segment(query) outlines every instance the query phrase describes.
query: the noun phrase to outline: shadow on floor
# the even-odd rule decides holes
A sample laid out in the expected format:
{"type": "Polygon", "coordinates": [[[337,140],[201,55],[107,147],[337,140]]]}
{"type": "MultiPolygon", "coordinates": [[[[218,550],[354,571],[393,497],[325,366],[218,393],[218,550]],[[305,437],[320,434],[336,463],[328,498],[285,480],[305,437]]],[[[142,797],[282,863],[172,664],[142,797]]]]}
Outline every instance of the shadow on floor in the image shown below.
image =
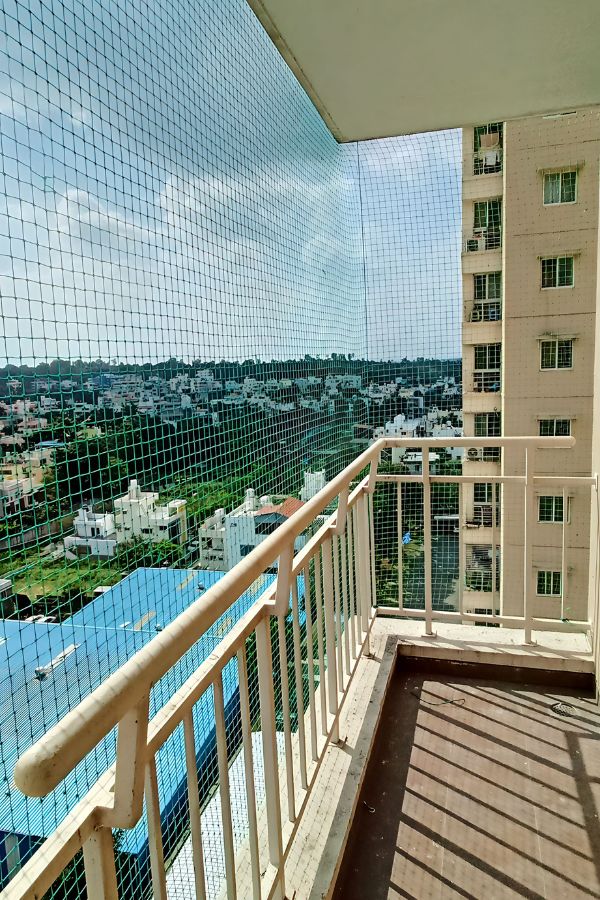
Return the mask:
{"type": "MultiPolygon", "coordinates": [[[[600,894],[600,713],[590,691],[580,684],[575,688],[556,685],[556,673],[550,673],[554,685],[523,683],[526,673],[497,668],[498,679],[489,679],[491,667],[445,664],[400,658],[390,684],[333,897],[339,900],[378,900],[384,898],[504,900],[508,898],[597,898],[600,894]]],[[[536,673],[536,680],[544,681],[544,673],[536,673]]]]}

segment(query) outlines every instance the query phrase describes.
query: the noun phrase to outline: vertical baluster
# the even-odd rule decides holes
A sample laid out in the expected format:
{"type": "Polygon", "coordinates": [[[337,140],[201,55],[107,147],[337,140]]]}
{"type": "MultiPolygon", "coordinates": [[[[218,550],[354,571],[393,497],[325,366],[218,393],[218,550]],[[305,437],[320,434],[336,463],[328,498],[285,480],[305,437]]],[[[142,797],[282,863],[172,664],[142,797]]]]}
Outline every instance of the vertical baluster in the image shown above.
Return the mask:
{"type": "Polygon", "coordinates": [[[360,609],[361,639],[364,635],[364,651],[367,656],[370,652],[369,626],[370,614],[369,542],[368,507],[367,496],[363,493],[360,497],[357,504],[358,532],[356,544],[357,549],[358,585],[358,593],[360,609]]]}
{"type": "Polygon", "coordinates": [[[99,828],[90,835],[83,845],[83,851],[87,896],[88,900],[118,900],[118,895],[112,830],[108,828],[99,828]]]}
{"type": "Polygon", "coordinates": [[[532,547],[535,510],[535,501],[533,477],[534,473],[534,446],[525,446],[525,477],[524,500],[524,575],[523,579],[524,595],[525,643],[532,643],[532,623],[533,569],[533,558],[532,547]]]}
{"type": "Polygon", "coordinates": [[[256,629],[256,641],[258,665],[259,688],[265,783],[269,860],[277,873],[277,884],[273,895],[274,900],[282,900],[285,896],[285,884],[278,760],[275,715],[275,705],[269,616],[258,622],[256,629]]]}
{"type": "Polygon", "coordinates": [[[227,748],[222,673],[220,673],[213,684],[219,782],[219,789],[221,805],[224,855],[225,865],[227,894],[228,900],[235,900],[236,896],[235,859],[232,821],[227,748]]]}
{"type": "Polygon", "coordinates": [[[424,563],[425,585],[425,631],[428,636],[433,635],[432,620],[432,545],[431,522],[431,489],[430,480],[429,447],[425,445],[422,450],[423,503],[424,535],[424,563]]]}
{"type": "Polygon", "coordinates": [[[341,555],[341,591],[342,615],[344,622],[343,636],[344,646],[344,656],[347,676],[350,676],[351,669],[350,658],[350,614],[348,592],[348,570],[347,547],[347,531],[345,530],[341,537],[340,543],[341,555]]]}
{"type": "Polygon", "coordinates": [[[160,816],[160,806],[157,777],[156,760],[153,756],[146,765],[145,793],[149,840],[149,849],[152,883],[154,900],[167,900],[166,878],[160,816]]]}
{"type": "Polygon", "coordinates": [[[252,735],[246,656],[244,644],[237,653],[240,694],[240,706],[245,778],[246,795],[249,830],[249,842],[254,900],[258,900],[261,896],[261,881],[256,803],[255,792],[252,735]]]}
{"type": "Polygon", "coordinates": [[[322,551],[323,591],[325,625],[329,711],[334,719],[332,734],[332,740],[336,743],[339,739],[338,710],[338,689],[334,608],[333,572],[332,567],[332,542],[330,538],[323,543],[322,551]]]}
{"type": "Polygon", "coordinates": [[[334,610],[335,631],[336,635],[338,690],[343,693],[344,687],[343,664],[342,623],[340,581],[339,548],[339,538],[335,533],[332,537],[333,563],[334,610]]]}
{"type": "Polygon", "coordinates": [[[459,515],[458,527],[459,555],[458,590],[459,611],[462,616],[464,612],[465,573],[466,563],[466,542],[464,538],[464,524],[466,517],[464,508],[465,500],[463,483],[459,483],[458,487],[459,515]]]}
{"type": "Polygon", "coordinates": [[[291,823],[295,821],[295,797],[291,732],[287,651],[285,631],[285,616],[281,615],[277,617],[281,685],[282,705],[282,711],[284,728],[285,758],[287,794],[288,818],[291,823]]]}
{"type": "Polygon", "coordinates": [[[203,850],[201,832],[201,819],[198,784],[195,741],[192,709],[186,715],[183,721],[188,795],[189,801],[191,839],[196,893],[196,900],[205,900],[206,895],[203,850]]]}
{"type": "Polygon", "coordinates": [[[355,509],[354,507],[349,510],[348,530],[347,528],[348,554],[349,590],[350,619],[351,637],[351,651],[352,659],[356,661],[357,655],[357,627],[356,604],[355,555],[355,542],[356,522],[355,509]]]}
{"type": "Polygon", "coordinates": [[[327,724],[327,705],[326,688],[325,659],[323,637],[323,596],[321,574],[321,550],[319,549],[316,554],[314,562],[315,570],[315,588],[316,618],[318,645],[319,671],[319,690],[321,713],[321,729],[323,735],[327,735],[328,731],[327,724]]]}
{"type": "Polygon", "coordinates": [[[497,483],[493,480],[492,485],[492,528],[491,530],[492,540],[492,617],[496,617],[496,599],[497,591],[496,587],[497,575],[496,536],[496,511],[497,507],[496,500],[496,495],[497,483]]]}
{"type": "Polygon", "coordinates": [[[306,627],[306,640],[309,694],[309,712],[311,732],[311,749],[313,762],[318,760],[318,744],[316,720],[316,712],[314,666],[314,645],[313,622],[311,605],[310,572],[310,562],[305,568],[303,573],[304,577],[305,601],[306,627]]]}
{"type": "MultiPolygon", "coordinates": [[[[301,647],[298,594],[297,578],[295,576],[292,581],[292,613],[295,681],[296,697],[296,705],[298,726],[299,760],[301,785],[304,790],[308,789],[306,755],[306,744],[304,714],[304,694],[303,689],[301,647]]],[[[306,625],[307,641],[309,636],[307,616],[306,625]]],[[[306,585],[305,587],[305,598],[306,596],[306,585]]]]}
{"type": "MultiPolygon", "coordinates": [[[[375,554],[374,516],[374,493],[368,493],[368,500],[369,522],[369,558],[370,574],[371,596],[371,607],[377,607],[376,573],[375,554]]],[[[370,617],[372,614],[372,610],[370,610],[370,617]]]]}
{"type": "Polygon", "coordinates": [[[567,566],[566,562],[567,554],[567,540],[568,508],[568,495],[565,487],[563,487],[562,494],[563,513],[562,520],[561,549],[561,620],[565,620],[565,602],[567,586],[567,566]]]}
{"type": "Polygon", "coordinates": [[[403,521],[402,498],[402,482],[398,480],[397,485],[397,546],[398,568],[398,601],[399,609],[403,610],[403,555],[404,551],[403,534],[403,521]]]}

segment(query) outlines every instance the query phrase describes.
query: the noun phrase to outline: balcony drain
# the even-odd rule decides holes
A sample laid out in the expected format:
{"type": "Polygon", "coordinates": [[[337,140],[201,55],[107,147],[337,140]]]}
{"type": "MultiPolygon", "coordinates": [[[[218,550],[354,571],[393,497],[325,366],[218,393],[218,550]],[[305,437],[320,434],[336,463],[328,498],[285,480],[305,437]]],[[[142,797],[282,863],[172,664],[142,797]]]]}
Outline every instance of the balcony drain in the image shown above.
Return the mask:
{"type": "Polygon", "coordinates": [[[568,704],[560,702],[555,702],[551,707],[552,711],[559,715],[564,716],[572,716],[574,713],[574,708],[568,704]]]}

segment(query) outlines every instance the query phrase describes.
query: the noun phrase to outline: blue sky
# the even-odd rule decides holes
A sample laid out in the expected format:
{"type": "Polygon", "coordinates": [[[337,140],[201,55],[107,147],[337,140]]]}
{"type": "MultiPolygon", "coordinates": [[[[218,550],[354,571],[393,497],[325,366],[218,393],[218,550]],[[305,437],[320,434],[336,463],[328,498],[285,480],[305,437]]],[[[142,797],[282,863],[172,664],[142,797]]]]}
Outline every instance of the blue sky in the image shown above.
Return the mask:
{"type": "Polygon", "coordinates": [[[278,358],[346,352],[382,358],[460,353],[460,139],[458,133],[420,136],[339,147],[242,0],[158,0],[150,7],[105,0],[80,0],[70,3],[4,0],[0,26],[0,132],[3,173],[0,189],[0,298],[3,320],[0,362],[30,363],[58,357],[115,359],[132,363],[171,357],[211,359],[278,358]]]}

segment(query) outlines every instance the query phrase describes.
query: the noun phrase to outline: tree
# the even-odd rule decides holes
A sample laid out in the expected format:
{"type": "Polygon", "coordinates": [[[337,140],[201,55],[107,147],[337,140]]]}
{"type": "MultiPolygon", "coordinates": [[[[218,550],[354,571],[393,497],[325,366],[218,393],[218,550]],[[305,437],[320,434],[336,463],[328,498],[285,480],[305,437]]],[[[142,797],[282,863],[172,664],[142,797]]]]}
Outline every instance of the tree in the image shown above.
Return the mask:
{"type": "Polygon", "coordinates": [[[176,566],[183,559],[184,551],[182,546],[166,540],[155,542],[138,538],[126,543],[118,545],[114,560],[117,566],[123,570],[132,571],[137,568],[144,567],[176,566]]]}

